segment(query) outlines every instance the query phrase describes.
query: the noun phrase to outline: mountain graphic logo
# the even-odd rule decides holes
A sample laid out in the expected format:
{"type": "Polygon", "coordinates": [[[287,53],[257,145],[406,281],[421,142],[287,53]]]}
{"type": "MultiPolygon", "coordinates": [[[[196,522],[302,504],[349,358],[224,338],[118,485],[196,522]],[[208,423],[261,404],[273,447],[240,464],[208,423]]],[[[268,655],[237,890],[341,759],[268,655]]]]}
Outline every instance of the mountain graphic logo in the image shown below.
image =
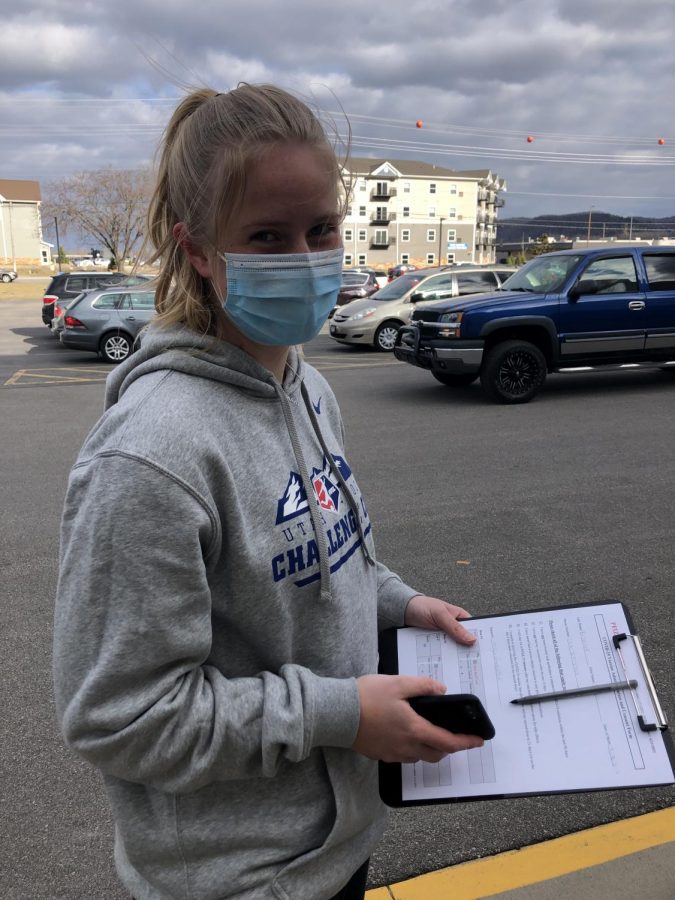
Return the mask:
{"type": "MultiPolygon", "coordinates": [[[[300,476],[297,472],[291,471],[287,485],[283,495],[278,501],[275,524],[280,524],[307,512],[308,508],[307,495],[300,476]]],[[[312,486],[320,506],[326,511],[337,512],[340,504],[340,490],[327,461],[324,456],[322,469],[313,468],[311,479],[312,486]]],[[[346,481],[351,475],[351,470],[342,456],[334,456],[334,460],[341,475],[346,481]]]]}
{"type": "Polygon", "coordinates": [[[321,403],[322,397],[320,396],[315,404],[313,400],[312,403],[313,407],[317,415],[321,415],[321,403]]]}

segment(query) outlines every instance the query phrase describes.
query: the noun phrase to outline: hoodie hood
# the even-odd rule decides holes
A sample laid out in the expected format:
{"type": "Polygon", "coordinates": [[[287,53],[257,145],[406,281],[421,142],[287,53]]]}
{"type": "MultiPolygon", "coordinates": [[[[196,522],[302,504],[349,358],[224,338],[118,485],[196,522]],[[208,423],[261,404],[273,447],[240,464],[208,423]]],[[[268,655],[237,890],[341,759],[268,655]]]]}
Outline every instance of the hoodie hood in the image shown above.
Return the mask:
{"type": "MultiPolygon", "coordinates": [[[[161,328],[152,325],[142,333],[140,347],[113,371],[107,379],[105,397],[105,410],[115,404],[138,378],[153,372],[170,370],[232,385],[245,392],[271,400],[278,396],[279,383],[272,373],[244,351],[228,343],[208,335],[199,335],[185,327],[161,328]]],[[[295,347],[290,347],[289,355],[283,389],[290,396],[299,390],[304,376],[304,362],[295,347]]]]}

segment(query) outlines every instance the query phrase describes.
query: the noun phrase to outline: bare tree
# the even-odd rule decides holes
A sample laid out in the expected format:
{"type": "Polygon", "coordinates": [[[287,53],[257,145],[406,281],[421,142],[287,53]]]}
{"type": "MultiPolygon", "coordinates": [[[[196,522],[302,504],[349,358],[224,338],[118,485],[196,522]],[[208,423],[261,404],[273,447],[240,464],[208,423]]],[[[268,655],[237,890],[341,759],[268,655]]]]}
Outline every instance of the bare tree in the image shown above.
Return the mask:
{"type": "Polygon", "coordinates": [[[89,237],[107,249],[120,270],[124,271],[126,259],[132,255],[142,241],[145,220],[151,188],[151,178],[148,170],[120,170],[106,168],[99,170],[82,172],[51,183],[47,189],[47,198],[43,205],[43,218],[56,216],[65,228],[89,237]]]}

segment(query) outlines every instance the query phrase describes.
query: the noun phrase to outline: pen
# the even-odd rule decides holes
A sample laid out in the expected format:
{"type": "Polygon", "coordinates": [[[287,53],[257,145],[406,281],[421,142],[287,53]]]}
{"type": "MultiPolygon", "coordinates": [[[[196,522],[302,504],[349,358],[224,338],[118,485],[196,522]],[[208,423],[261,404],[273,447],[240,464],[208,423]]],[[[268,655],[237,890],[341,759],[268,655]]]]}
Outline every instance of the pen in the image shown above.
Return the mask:
{"type": "Polygon", "coordinates": [[[605,684],[590,685],[590,686],[526,696],[514,699],[510,701],[513,704],[523,705],[536,703],[549,700],[555,700],[607,692],[612,691],[617,691],[637,687],[637,680],[630,680],[625,682],[613,682],[605,684]]]}

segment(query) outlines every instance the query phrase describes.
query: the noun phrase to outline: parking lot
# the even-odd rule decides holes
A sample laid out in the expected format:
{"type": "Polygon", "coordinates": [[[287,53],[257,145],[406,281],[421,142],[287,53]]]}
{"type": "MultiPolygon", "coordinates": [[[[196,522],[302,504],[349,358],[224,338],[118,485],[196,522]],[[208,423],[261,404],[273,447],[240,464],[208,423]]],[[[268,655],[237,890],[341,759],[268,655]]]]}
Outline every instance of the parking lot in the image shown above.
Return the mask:
{"type": "MultiPolygon", "coordinates": [[[[656,371],[551,376],[540,396],[529,405],[510,407],[489,404],[477,385],[453,393],[427,373],[370,350],[337,346],[325,333],[305,348],[306,359],[321,370],[338,394],[347,432],[347,456],[368,501],[379,557],[411,584],[464,605],[476,614],[613,598],[625,601],[636,620],[667,717],[675,715],[675,691],[672,678],[673,600],[673,510],[675,506],[675,376],[656,371]]],[[[58,563],[58,524],[68,471],[84,438],[102,410],[104,379],[111,368],[90,355],[60,348],[40,321],[40,302],[0,299],[0,407],[2,411],[3,535],[0,563],[3,575],[0,633],[5,721],[0,744],[3,838],[0,854],[0,895],[14,900],[125,898],[112,870],[110,821],[98,776],[64,749],[54,726],[50,686],[51,618],[58,563]]],[[[394,813],[386,837],[371,864],[372,886],[673,804],[672,788],[647,789],[438,806],[394,813]]]]}

